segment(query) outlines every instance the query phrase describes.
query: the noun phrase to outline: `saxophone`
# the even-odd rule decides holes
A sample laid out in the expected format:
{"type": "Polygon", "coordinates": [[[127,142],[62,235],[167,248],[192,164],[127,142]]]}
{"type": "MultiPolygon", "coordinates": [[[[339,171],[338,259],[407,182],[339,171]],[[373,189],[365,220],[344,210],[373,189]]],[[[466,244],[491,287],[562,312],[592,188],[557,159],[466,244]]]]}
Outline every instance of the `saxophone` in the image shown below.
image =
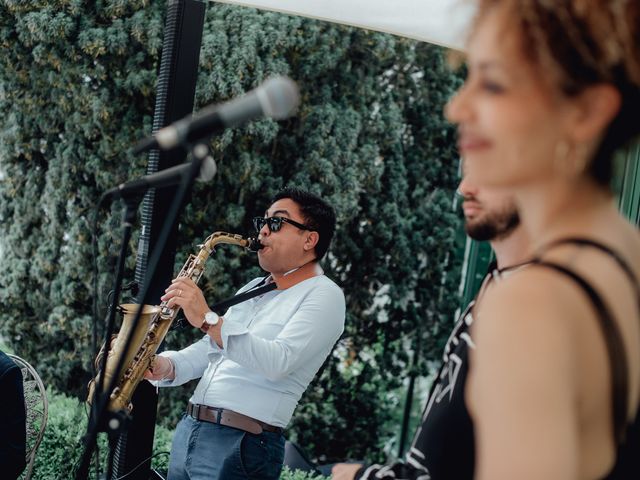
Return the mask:
{"type": "MultiPolygon", "coordinates": [[[[113,411],[126,410],[129,414],[132,409],[131,398],[137,386],[141,381],[146,370],[153,365],[157,349],[165,337],[180,309],[177,305],[174,309],[166,307],[166,301],[157,306],[145,305],[137,328],[132,332],[134,328],[133,322],[138,308],[138,304],[123,304],[118,307],[123,316],[122,326],[118,335],[114,335],[110,343],[104,379],[104,387],[108,386],[116,375],[117,362],[122,353],[129,334],[133,335],[130,349],[114,389],[110,396],[108,410],[113,411]]],[[[216,245],[221,243],[237,245],[256,252],[260,247],[259,241],[253,238],[244,239],[241,235],[222,232],[215,232],[207,238],[196,255],[191,254],[177,277],[189,277],[197,284],[204,271],[204,265],[216,245]]],[[[87,401],[90,405],[93,398],[98,376],[89,382],[89,391],[87,401]]],[[[104,344],[95,361],[97,371],[105,350],[104,344]]]]}

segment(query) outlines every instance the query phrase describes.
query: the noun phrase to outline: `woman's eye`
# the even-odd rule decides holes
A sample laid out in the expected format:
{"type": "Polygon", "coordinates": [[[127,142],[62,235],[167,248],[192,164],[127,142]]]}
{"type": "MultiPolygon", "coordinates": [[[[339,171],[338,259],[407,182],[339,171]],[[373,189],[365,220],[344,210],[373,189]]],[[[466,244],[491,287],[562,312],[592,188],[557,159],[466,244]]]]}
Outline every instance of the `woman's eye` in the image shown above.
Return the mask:
{"type": "Polygon", "coordinates": [[[483,90],[495,94],[504,92],[504,88],[499,84],[495,82],[487,81],[483,81],[481,84],[483,90]]]}

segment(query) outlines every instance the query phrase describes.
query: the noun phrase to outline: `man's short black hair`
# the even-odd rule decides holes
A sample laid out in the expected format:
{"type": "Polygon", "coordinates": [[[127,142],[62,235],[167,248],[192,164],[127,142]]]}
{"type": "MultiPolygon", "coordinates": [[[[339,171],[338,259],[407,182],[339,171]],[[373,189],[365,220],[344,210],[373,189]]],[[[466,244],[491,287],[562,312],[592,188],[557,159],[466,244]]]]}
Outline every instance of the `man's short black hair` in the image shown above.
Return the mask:
{"type": "Polygon", "coordinates": [[[326,253],[328,249],[336,228],[336,216],[333,207],[319,196],[295,187],[286,187],[273,196],[272,203],[282,199],[290,199],[296,203],[300,209],[306,225],[319,234],[319,240],[315,247],[316,258],[318,261],[322,259],[326,253]]]}

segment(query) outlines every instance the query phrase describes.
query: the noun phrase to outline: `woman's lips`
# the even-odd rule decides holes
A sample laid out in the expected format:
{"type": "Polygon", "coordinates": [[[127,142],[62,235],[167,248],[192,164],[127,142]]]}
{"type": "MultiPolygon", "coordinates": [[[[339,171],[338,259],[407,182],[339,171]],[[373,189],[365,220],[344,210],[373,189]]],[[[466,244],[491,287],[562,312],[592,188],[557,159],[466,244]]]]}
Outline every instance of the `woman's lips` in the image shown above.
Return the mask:
{"type": "Polygon", "coordinates": [[[489,148],[492,144],[487,140],[471,137],[461,137],[458,142],[458,149],[460,153],[466,153],[483,150],[489,148]]]}

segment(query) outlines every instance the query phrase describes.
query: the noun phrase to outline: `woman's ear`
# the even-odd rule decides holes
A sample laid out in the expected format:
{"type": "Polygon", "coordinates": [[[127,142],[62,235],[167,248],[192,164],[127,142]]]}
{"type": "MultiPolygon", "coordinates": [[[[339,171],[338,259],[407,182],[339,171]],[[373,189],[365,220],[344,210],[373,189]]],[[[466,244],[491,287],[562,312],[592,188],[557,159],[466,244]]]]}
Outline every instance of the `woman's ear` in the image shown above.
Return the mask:
{"type": "Polygon", "coordinates": [[[571,133],[572,141],[576,144],[587,144],[599,141],[605,133],[608,127],[620,110],[621,106],[621,94],[615,87],[609,84],[599,84],[588,87],[576,97],[571,99],[575,106],[574,113],[571,119],[571,133]]]}

